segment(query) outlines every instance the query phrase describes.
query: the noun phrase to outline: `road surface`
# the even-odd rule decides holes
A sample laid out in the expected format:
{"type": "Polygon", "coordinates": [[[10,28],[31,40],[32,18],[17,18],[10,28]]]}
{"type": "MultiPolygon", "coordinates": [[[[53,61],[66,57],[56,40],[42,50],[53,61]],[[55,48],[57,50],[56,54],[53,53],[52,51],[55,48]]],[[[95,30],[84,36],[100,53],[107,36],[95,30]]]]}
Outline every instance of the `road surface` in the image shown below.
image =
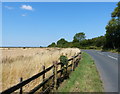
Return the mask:
{"type": "Polygon", "coordinates": [[[107,92],[118,92],[118,54],[116,53],[107,52],[103,52],[95,50],[81,50],[84,51],[91,55],[92,57],[95,61],[95,63],[99,72],[102,82],[103,80],[104,91],[107,92]]]}

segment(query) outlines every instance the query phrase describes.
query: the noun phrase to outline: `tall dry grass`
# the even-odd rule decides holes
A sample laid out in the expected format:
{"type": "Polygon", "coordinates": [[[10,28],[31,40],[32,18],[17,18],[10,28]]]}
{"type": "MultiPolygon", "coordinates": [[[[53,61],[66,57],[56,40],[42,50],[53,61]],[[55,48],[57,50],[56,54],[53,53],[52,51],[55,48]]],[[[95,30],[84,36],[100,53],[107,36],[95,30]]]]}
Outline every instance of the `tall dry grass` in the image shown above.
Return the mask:
{"type": "MultiPolygon", "coordinates": [[[[24,49],[20,48],[12,48],[10,49],[2,49],[2,62],[1,64],[2,68],[2,72],[0,72],[2,75],[2,84],[0,81],[0,83],[2,86],[2,90],[0,90],[1,91],[2,91],[18,83],[19,83],[20,76],[21,78],[22,76],[23,80],[27,79],[32,76],[36,74],[41,71],[42,71],[42,67],[44,64],[46,68],[52,65],[53,63],[53,61],[58,61],[60,56],[60,55],[64,54],[65,56],[67,53],[67,57],[70,58],[75,55],[75,53],[81,52],[80,51],[80,50],[76,48],[28,48],[24,49]]],[[[23,88],[24,92],[27,92],[40,83],[41,79],[41,77],[31,82],[23,88]]],[[[53,71],[51,71],[47,73],[46,76],[50,76],[52,72],[53,71]]]]}

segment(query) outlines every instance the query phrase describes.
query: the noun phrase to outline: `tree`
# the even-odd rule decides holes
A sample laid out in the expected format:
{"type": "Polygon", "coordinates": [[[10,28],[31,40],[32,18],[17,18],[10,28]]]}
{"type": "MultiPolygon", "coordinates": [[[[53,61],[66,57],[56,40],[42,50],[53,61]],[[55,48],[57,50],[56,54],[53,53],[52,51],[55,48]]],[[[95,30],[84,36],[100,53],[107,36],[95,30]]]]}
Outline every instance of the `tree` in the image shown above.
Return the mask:
{"type": "Polygon", "coordinates": [[[57,41],[57,47],[66,47],[68,43],[68,41],[67,41],[63,38],[61,38],[61,39],[57,41]]]}
{"type": "Polygon", "coordinates": [[[113,17],[120,17],[120,2],[118,2],[117,6],[114,10],[111,15],[113,17]]]}
{"type": "Polygon", "coordinates": [[[120,33],[119,35],[120,31],[118,29],[118,23],[117,19],[114,19],[113,17],[113,19],[109,21],[108,25],[106,27],[106,38],[107,46],[110,48],[114,48],[115,50],[118,46],[117,47],[118,43],[117,45],[116,43],[120,37],[120,33]]]}
{"type": "Polygon", "coordinates": [[[105,38],[106,36],[106,42],[104,46],[105,48],[109,48],[120,49],[120,2],[118,2],[117,6],[114,10],[111,15],[112,19],[111,19],[106,27],[106,33],[105,38]]]}
{"type": "Polygon", "coordinates": [[[54,41],[53,43],[48,46],[49,47],[56,47],[56,45],[54,41]]]}
{"type": "Polygon", "coordinates": [[[105,36],[101,36],[96,38],[95,39],[94,45],[97,47],[103,47],[103,46],[105,42],[105,36]]]}
{"type": "Polygon", "coordinates": [[[85,39],[85,33],[81,32],[82,33],[76,33],[74,37],[73,38],[73,42],[79,42],[85,39]]]}
{"type": "Polygon", "coordinates": [[[100,36],[98,37],[94,37],[96,38],[82,40],[80,43],[80,48],[84,48],[97,47],[102,47],[103,46],[105,41],[105,37],[104,36],[100,36]]]}

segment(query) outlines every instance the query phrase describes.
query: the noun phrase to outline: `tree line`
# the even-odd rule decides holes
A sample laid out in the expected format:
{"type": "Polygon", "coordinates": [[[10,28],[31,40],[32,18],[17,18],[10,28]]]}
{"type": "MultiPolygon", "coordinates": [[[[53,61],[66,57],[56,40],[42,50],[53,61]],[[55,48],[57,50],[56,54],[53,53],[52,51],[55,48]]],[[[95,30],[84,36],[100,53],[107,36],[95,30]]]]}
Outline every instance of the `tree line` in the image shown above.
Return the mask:
{"type": "Polygon", "coordinates": [[[103,45],[105,42],[105,36],[102,36],[90,39],[86,39],[85,34],[84,32],[79,32],[81,33],[76,33],[73,38],[73,41],[71,42],[69,42],[63,38],[62,38],[55,43],[56,42],[54,42],[47,47],[58,47],[65,48],[72,47],[70,48],[75,47],[83,49],[92,49],[99,48],[103,47],[103,45]]]}
{"type": "Polygon", "coordinates": [[[106,30],[106,34],[103,36],[96,37],[91,39],[86,39],[85,33],[83,32],[77,33],[73,36],[73,40],[70,42],[69,42],[63,38],[62,38],[55,43],[56,42],[54,42],[47,47],[60,47],[62,48],[75,47],[83,49],[104,49],[102,50],[114,49],[118,51],[120,51],[120,1],[119,3],[118,1],[117,6],[111,14],[111,20],[110,20],[105,28],[106,30]]]}

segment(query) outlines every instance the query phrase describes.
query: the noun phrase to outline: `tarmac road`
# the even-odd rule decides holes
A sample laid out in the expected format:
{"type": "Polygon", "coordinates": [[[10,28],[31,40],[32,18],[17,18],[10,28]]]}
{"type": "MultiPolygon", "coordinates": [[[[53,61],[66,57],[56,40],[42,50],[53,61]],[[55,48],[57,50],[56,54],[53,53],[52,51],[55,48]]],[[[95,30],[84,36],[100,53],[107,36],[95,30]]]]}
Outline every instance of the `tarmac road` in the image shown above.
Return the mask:
{"type": "Polygon", "coordinates": [[[95,61],[95,63],[99,72],[101,79],[103,83],[105,93],[106,92],[118,92],[118,54],[116,53],[107,52],[103,52],[95,50],[81,50],[84,51],[91,55],[92,57],[95,61]]]}

